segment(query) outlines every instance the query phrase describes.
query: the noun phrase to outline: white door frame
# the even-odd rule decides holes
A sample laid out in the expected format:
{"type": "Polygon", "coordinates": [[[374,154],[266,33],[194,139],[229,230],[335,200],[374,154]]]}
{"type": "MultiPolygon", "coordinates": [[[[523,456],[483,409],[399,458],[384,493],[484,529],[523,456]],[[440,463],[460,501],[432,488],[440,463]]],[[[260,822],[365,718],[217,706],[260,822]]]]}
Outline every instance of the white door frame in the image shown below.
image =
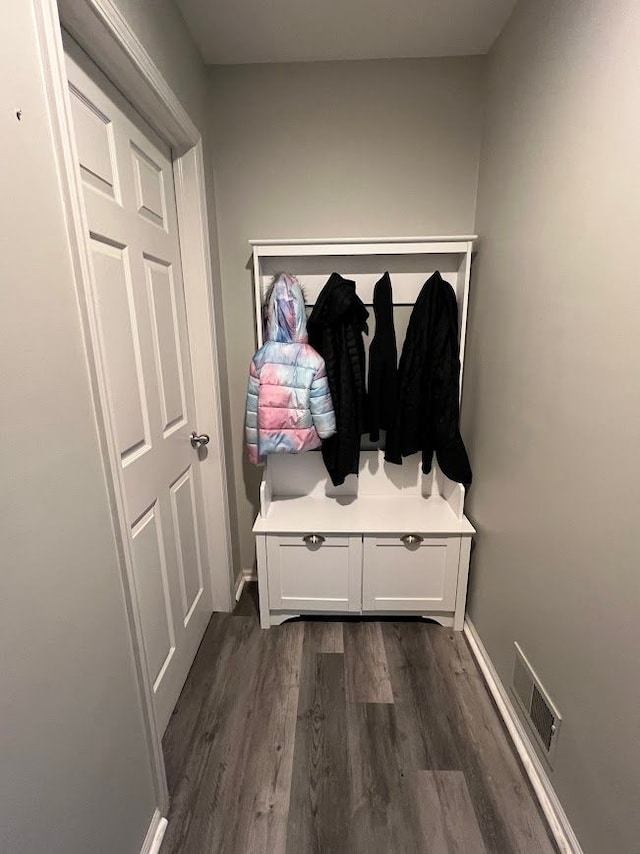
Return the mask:
{"type": "Polygon", "coordinates": [[[135,591],[132,556],[124,508],[123,487],[113,425],[108,404],[105,368],[97,342],[98,323],[94,305],[88,232],[75,144],[61,31],[63,25],[172,149],[190,350],[193,372],[197,430],[212,434],[207,457],[201,464],[209,576],[214,610],[231,611],[233,598],[233,585],[225,460],[223,451],[218,349],[213,318],[213,288],[201,134],[112,0],[33,0],[39,35],[41,64],[45,81],[64,204],[67,227],[99,436],[132,638],[132,646],[159,809],[165,815],[168,807],[168,793],[160,737],[153,712],[152,687],[147,670],[140,616],[135,591]]]}

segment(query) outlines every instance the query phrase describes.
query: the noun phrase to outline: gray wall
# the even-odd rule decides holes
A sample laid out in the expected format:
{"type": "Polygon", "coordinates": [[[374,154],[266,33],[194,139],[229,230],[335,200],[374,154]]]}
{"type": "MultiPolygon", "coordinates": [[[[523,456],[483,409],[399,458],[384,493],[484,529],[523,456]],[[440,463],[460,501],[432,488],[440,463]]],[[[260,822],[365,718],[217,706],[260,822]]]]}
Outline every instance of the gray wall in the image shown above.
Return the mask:
{"type": "Polygon", "coordinates": [[[204,66],[183,19],[173,0],[112,0],[134,31],[194,122],[202,131],[205,125],[206,77],[204,66]]]}
{"type": "Polygon", "coordinates": [[[469,232],[473,230],[483,102],[485,61],[484,57],[437,60],[412,60],[213,67],[210,72],[210,116],[218,219],[229,386],[231,445],[235,475],[240,562],[236,568],[253,566],[255,549],[251,529],[255,514],[260,470],[249,466],[243,456],[243,422],[248,367],[255,345],[248,238],[410,235],[469,232]]]}
{"type": "Polygon", "coordinates": [[[464,395],[463,421],[476,476],[467,506],[480,531],[472,565],[470,613],[505,684],[509,684],[514,640],[520,642],[565,716],[552,781],[587,853],[637,854],[640,835],[640,681],[638,677],[640,566],[637,512],[640,507],[640,337],[638,330],[640,299],[635,249],[640,231],[640,112],[637,107],[640,88],[640,6],[631,0],[523,0],[491,55],[488,108],[481,163],[477,227],[482,240],[474,272],[464,395]]]}
{"type": "MultiPolygon", "coordinates": [[[[2,412],[0,518],[1,565],[0,576],[0,757],[0,850],[5,854],[138,854],[156,806],[151,769],[146,746],[121,580],[100,453],[47,112],[31,4],[23,2],[4,18],[4,41],[0,64],[0,88],[6,108],[0,114],[0,132],[6,164],[0,220],[3,247],[0,298],[0,408],[2,412]],[[15,118],[17,108],[24,110],[21,123],[15,118]]],[[[188,60],[179,16],[163,23],[166,45],[155,37],[152,4],[129,3],[137,28],[192,113],[202,121],[204,67],[188,60]]]]}
{"type": "Polygon", "coordinates": [[[98,442],[62,210],[30,4],[18,4],[6,19],[0,78],[4,104],[24,110],[21,123],[8,107],[0,115],[3,154],[11,168],[6,171],[1,219],[3,283],[0,295],[3,333],[0,337],[0,405],[2,413],[0,517],[2,552],[0,611],[0,646],[2,686],[0,693],[0,850],[6,854],[139,852],[156,804],[134,669],[119,569],[98,442]]]}

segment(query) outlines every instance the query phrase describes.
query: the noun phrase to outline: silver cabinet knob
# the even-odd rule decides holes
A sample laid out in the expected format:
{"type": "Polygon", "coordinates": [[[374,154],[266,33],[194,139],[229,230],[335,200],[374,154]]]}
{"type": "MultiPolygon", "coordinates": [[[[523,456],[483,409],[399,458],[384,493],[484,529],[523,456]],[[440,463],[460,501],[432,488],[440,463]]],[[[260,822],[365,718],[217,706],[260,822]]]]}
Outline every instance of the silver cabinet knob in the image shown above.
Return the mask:
{"type": "Polygon", "coordinates": [[[401,538],[402,542],[407,546],[416,545],[422,544],[424,538],[416,534],[407,534],[401,538]]]}
{"type": "Polygon", "coordinates": [[[210,439],[209,435],[204,433],[199,435],[194,431],[190,435],[190,440],[192,447],[196,449],[203,445],[209,444],[210,439]]]}
{"type": "Polygon", "coordinates": [[[325,537],[321,535],[317,534],[309,534],[303,537],[303,541],[308,545],[321,545],[325,541],[325,537]]]}

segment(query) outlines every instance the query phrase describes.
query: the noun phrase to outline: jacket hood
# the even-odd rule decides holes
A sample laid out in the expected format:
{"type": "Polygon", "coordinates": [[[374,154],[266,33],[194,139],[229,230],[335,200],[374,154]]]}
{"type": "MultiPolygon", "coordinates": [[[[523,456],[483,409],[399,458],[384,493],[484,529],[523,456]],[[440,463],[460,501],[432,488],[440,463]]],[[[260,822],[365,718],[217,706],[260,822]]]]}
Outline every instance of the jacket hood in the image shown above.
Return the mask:
{"type": "Polygon", "coordinates": [[[331,326],[344,322],[348,318],[350,322],[355,322],[359,329],[368,332],[367,321],[369,313],[357,294],[355,281],[347,279],[335,272],[330,276],[317,301],[309,321],[318,327],[331,326]]]}
{"type": "Polygon", "coordinates": [[[266,322],[266,339],[283,343],[307,343],[306,317],[304,296],[299,282],[293,275],[286,273],[280,273],[275,276],[268,299],[266,322]]]}

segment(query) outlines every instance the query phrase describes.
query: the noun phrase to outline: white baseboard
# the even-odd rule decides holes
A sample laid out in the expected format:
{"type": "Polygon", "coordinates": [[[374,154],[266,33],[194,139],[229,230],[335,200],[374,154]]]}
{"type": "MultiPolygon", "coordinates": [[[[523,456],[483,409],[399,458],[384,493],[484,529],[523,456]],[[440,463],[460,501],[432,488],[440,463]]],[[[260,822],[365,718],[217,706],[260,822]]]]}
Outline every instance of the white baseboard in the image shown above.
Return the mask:
{"type": "Polygon", "coordinates": [[[548,823],[552,834],[562,854],[583,854],[582,849],[558,798],[544,767],[535,750],[503,684],[471,620],[467,617],[465,621],[464,632],[473,655],[482,673],[488,689],[502,718],[548,823]]]}
{"type": "Polygon", "coordinates": [[[236,578],[235,583],[235,601],[238,602],[242,594],[245,585],[249,582],[257,581],[258,579],[257,573],[252,569],[241,569],[236,578]]]}
{"type": "Polygon", "coordinates": [[[163,817],[158,809],[156,809],[153,816],[141,850],[139,854],[158,854],[168,824],[167,819],[163,817]]]}

